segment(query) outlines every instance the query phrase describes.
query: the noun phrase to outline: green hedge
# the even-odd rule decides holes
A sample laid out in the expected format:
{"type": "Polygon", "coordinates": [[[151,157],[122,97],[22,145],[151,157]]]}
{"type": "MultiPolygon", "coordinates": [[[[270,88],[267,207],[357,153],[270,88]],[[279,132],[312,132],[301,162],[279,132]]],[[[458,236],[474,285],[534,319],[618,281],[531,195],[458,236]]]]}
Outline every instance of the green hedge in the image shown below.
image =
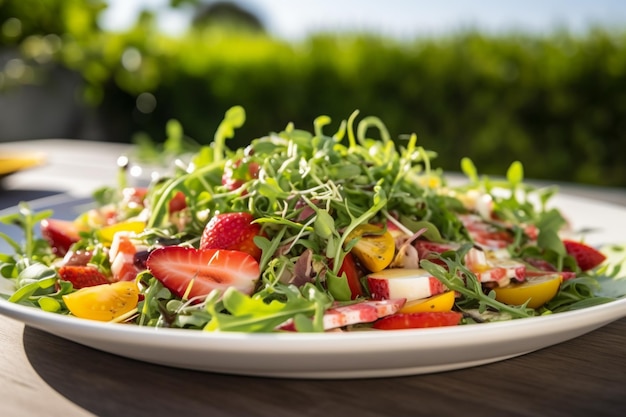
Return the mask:
{"type": "Polygon", "coordinates": [[[495,35],[467,32],[403,42],[365,35],[315,36],[295,44],[261,36],[241,36],[212,28],[191,31],[182,38],[167,37],[155,30],[149,15],[131,31],[119,34],[97,32],[75,37],[70,31],[62,35],[63,46],[55,56],[60,64],[80,73],[86,81],[85,101],[92,104],[106,121],[107,134],[115,141],[129,141],[137,132],[145,132],[157,141],[164,140],[166,120],[179,119],[189,136],[202,143],[209,142],[225,111],[233,105],[243,105],[247,112],[246,126],[239,130],[232,146],[242,145],[251,139],[283,128],[289,121],[302,128],[311,128],[313,119],[325,113],[337,124],[358,108],[362,116],[375,115],[383,120],[394,137],[416,132],[422,145],[439,153],[435,164],[447,170],[458,170],[461,157],[469,156],[484,174],[502,175],[513,160],[522,161],[527,178],[568,181],[611,186],[626,186],[626,158],[622,148],[626,142],[626,33],[596,29],[580,35],[557,31],[545,36],[517,33],[495,35]],[[157,104],[153,112],[143,113],[136,109],[138,95],[150,92],[157,104]]]}
{"type": "MultiPolygon", "coordinates": [[[[617,37],[598,31],[577,39],[562,33],[546,38],[526,36],[487,37],[478,33],[459,34],[445,39],[421,40],[403,44],[370,37],[316,37],[296,46],[261,38],[236,39],[200,34],[170,48],[155,64],[161,77],[151,88],[158,102],[155,112],[149,116],[134,119],[132,130],[145,130],[155,137],[163,136],[163,122],[171,117],[180,120],[190,136],[201,141],[210,140],[213,130],[228,107],[238,103],[247,109],[248,121],[236,137],[242,143],[292,122],[299,127],[310,127],[313,119],[320,114],[330,115],[337,123],[357,108],[363,115],[376,115],[384,121],[394,136],[416,132],[424,146],[439,153],[438,164],[445,169],[457,170],[462,156],[470,156],[485,174],[501,174],[513,160],[523,161],[527,177],[619,186],[626,186],[626,158],[622,148],[626,141],[626,50],[623,45],[624,36],[617,37]]],[[[105,107],[114,108],[120,105],[118,82],[105,92],[105,107]]],[[[132,99],[142,88],[132,88],[126,89],[132,99]]],[[[126,111],[133,105],[133,100],[127,100],[126,111]]]]}

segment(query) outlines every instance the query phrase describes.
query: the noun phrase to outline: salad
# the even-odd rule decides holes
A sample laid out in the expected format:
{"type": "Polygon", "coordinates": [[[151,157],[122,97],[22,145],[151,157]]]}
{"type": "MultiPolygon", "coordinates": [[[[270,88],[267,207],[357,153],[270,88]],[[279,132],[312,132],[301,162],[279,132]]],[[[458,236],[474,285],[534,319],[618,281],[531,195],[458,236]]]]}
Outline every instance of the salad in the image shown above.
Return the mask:
{"type": "Polygon", "coordinates": [[[0,274],[15,290],[4,296],[8,301],[78,318],[143,326],[243,332],[311,332],[389,330],[475,324],[558,313],[609,302],[626,294],[626,290],[614,284],[612,294],[602,290],[602,282],[616,282],[621,268],[608,262],[606,253],[570,236],[570,226],[561,212],[549,204],[557,188],[538,188],[524,183],[522,164],[513,162],[502,180],[481,176],[469,158],[460,162],[468,181],[452,187],[441,170],[432,166],[437,154],[420,146],[415,134],[393,141],[381,119],[353,114],[333,132],[327,132],[331,119],[325,115],[314,120],[313,131],[297,129],[291,123],[282,131],[252,140],[248,146],[232,149],[227,144],[245,120],[245,111],[236,105],[226,113],[211,144],[199,148],[184,162],[176,160],[168,174],[156,178],[145,187],[129,186],[127,166],[121,166],[117,185],[94,191],[95,206],[71,221],[57,219],[51,211],[34,212],[23,202],[18,211],[0,220],[23,228],[24,238],[21,243],[1,233],[15,253],[0,255],[0,274]]]}

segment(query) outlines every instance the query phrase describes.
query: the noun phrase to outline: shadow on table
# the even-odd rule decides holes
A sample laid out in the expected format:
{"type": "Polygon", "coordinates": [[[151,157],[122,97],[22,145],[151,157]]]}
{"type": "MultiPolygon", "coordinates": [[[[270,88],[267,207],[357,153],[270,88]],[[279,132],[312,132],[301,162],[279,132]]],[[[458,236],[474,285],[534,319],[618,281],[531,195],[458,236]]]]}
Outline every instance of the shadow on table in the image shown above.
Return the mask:
{"type": "Polygon", "coordinates": [[[306,380],[235,376],[171,368],[132,360],[79,345],[27,326],[24,331],[23,341],[26,354],[33,368],[47,384],[72,402],[98,416],[210,416],[319,416],[352,415],[362,417],[389,415],[397,416],[438,415],[486,416],[495,415],[529,416],[584,415],[622,415],[626,402],[622,392],[626,380],[626,363],[622,358],[623,350],[609,347],[620,341],[623,324],[614,323],[596,331],[597,336],[591,339],[587,336],[524,356],[471,369],[408,377],[343,380],[306,380]],[[601,371],[593,358],[583,361],[571,352],[586,352],[590,343],[603,355],[601,371]],[[604,378],[612,383],[599,386],[604,378]],[[605,373],[598,380],[598,372],[605,373]]]}

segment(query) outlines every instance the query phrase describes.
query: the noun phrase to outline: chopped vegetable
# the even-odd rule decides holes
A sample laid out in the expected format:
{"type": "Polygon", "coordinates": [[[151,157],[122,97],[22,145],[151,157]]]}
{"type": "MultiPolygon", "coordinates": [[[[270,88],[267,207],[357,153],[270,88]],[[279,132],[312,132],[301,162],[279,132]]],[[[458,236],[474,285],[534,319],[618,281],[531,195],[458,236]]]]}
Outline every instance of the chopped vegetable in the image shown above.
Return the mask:
{"type": "Polygon", "coordinates": [[[401,313],[433,312],[440,312],[451,311],[454,306],[455,300],[455,295],[454,291],[446,291],[446,292],[432,296],[427,298],[408,301],[404,304],[400,310],[401,313]]]}
{"type": "Polygon", "coordinates": [[[529,278],[525,282],[519,283],[513,283],[503,287],[495,288],[496,300],[512,305],[521,305],[525,304],[531,308],[539,308],[555,297],[560,287],[562,280],[562,276],[557,273],[547,275],[529,278]]]}
{"type": "Polygon", "coordinates": [[[82,318],[100,321],[110,321],[132,311],[136,308],[139,297],[139,291],[135,282],[119,282],[111,284],[105,284],[83,288],[69,294],[63,295],[63,300],[71,313],[77,317],[82,318]]]}

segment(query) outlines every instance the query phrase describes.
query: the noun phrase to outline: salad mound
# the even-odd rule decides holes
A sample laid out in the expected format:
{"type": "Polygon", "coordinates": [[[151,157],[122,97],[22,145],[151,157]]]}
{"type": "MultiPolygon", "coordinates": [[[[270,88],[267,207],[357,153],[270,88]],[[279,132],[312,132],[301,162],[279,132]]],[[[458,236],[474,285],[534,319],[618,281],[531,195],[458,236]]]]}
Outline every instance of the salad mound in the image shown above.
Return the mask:
{"type": "Polygon", "coordinates": [[[610,270],[601,251],[567,236],[568,224],[560,211],[549,204],[557,188],[537,188],[523,182],[523,166],[515,161],[500,181],[480,176],[469,158],[460,162],[468,181],[452,187],[441,170],[432,167],[437,153],[420,147],[415,134],[394,141],[379,118],[366,117],[357,122],[358,111],[342,122],[336,132],[327,133],[330,117],[317,117],[312,133],[289,125],[282,131],[252,140],[248,146],[231,150],[226,144],[246,119],[242,107],[232,107],[217,129],[213,142],[174,162],[170,171],[144,187],[130,186],[125,166],[121,166],[117,186],[94,191],[95,206],[71,221],[56,219],[51,211],[35,213],[23,202],[18,212],[0,219],[24,229],[23,243],[4,236],[16,253],[0,255],[0,275],[11,281],[16,290],[6,297],[9,301],[80,318],[147,326],[247,332],[301,332],[385,330],[464,325],[537,316],[586,307],[615,300],[598,292],[599,281],[616,275],[620,269],[610,270]],[[380,139],[368,137],[373,130],[380,139]]]}

